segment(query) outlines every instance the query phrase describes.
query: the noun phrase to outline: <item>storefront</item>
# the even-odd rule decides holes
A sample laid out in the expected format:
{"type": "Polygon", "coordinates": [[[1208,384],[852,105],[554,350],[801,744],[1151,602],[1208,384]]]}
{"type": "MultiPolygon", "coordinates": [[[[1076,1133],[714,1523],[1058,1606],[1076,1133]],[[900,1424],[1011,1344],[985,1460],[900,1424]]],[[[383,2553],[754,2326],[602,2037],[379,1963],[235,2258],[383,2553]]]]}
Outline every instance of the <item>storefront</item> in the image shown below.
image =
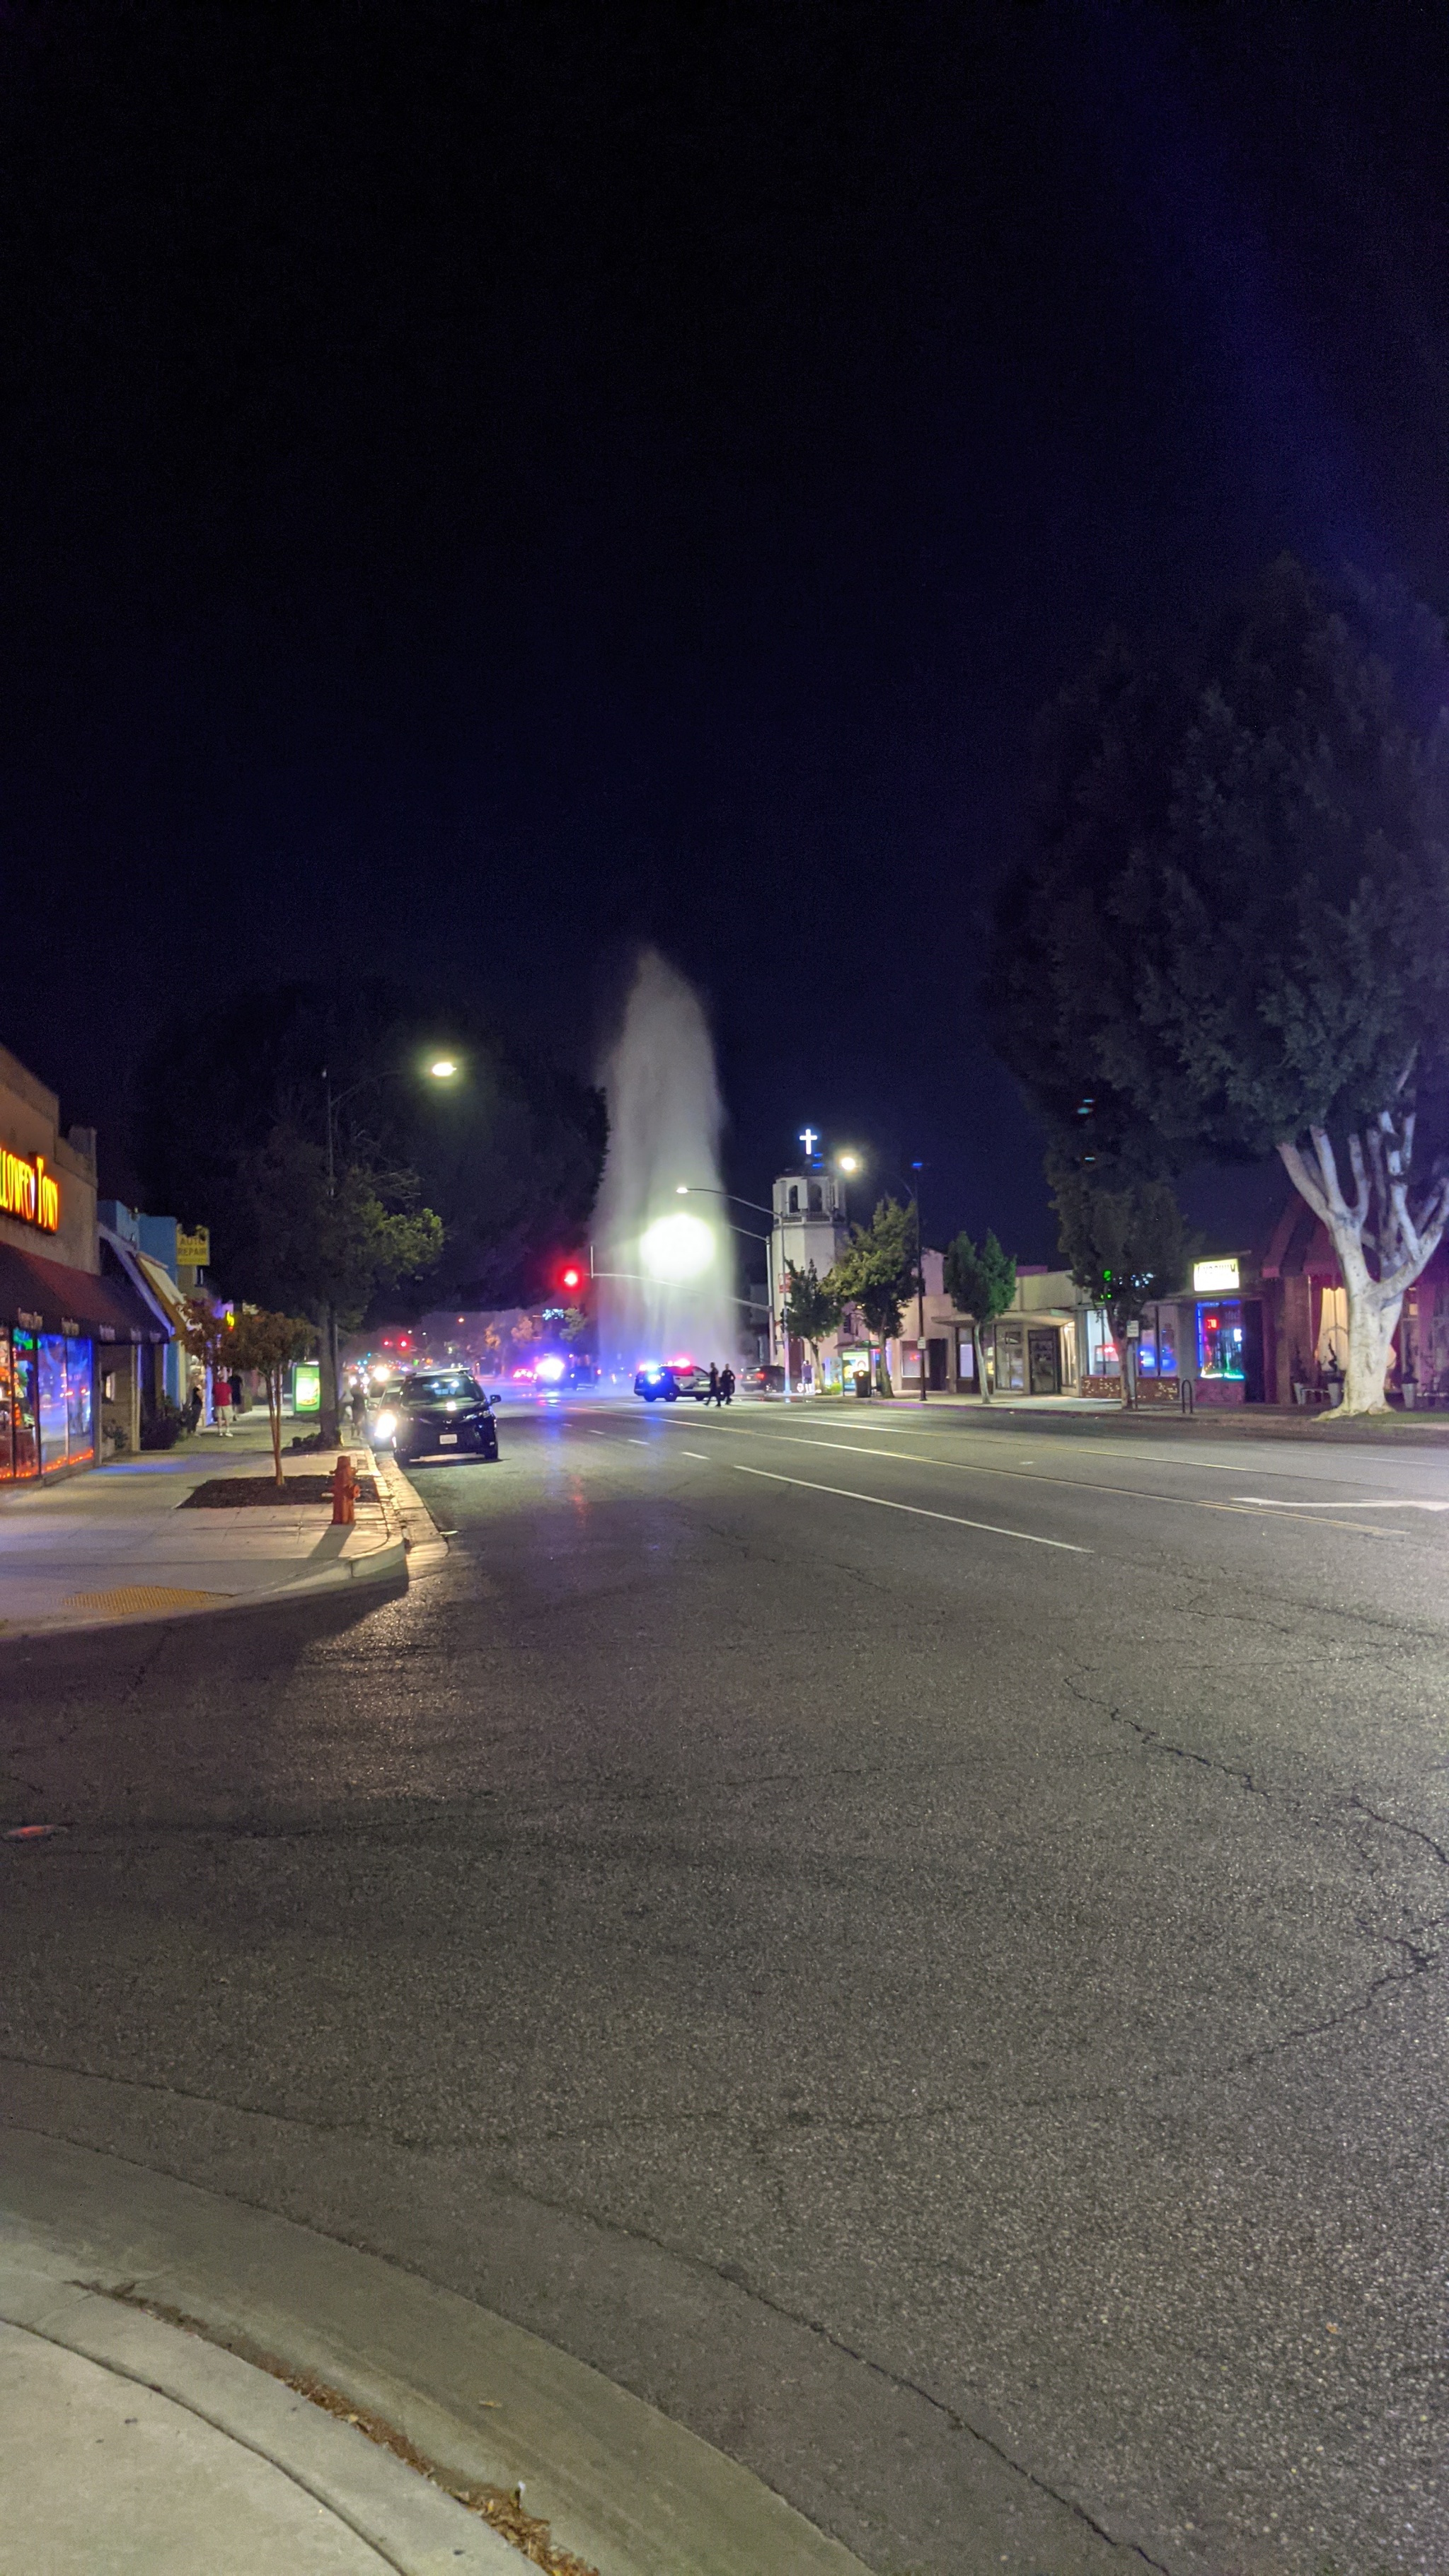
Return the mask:
{"type": "Polygon", "coordinates": [[[100,1405],[106,1382],[138,1388],[141,1355],[169,1340],[166,1321],[128,1278],[103,1274],[96,1214],[95,1140],[92,1131],[78,1128],[59,1134],[57,1097],[0,1048],[0,1486],[69,1473],[96,1464],[100,1453],[100,1405]]]}

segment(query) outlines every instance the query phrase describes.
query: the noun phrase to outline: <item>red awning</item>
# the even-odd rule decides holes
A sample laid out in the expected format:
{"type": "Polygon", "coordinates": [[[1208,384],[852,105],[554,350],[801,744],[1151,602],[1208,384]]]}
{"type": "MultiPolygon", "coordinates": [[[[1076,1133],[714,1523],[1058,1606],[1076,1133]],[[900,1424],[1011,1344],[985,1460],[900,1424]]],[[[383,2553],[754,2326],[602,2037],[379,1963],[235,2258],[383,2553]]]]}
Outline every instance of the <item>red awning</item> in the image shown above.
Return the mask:
{"type": "Polygon", "coordinates": [[[168,1337],[164,1324],[128,1280],[83,1272],[6,1243],[0,1243],[0,1323],[22,1326],[41,1333],[69,1333],[106,1342],[164,1342],[168,1337]]]}

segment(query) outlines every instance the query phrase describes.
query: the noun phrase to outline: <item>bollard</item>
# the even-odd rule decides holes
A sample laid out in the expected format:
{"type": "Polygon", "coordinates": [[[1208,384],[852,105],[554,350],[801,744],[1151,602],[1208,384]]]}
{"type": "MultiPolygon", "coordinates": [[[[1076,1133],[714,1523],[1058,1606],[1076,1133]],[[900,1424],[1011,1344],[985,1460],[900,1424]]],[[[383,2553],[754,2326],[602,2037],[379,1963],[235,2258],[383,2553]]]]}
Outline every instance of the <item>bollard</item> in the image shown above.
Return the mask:
{"type": "Polygon", "coordinates": [[[339,1456],[332,1480],[333,1492],[333,1524],[351,1525],[355,1522],[356,1478],[351,1458],[346,1452],[339,1456]]]}

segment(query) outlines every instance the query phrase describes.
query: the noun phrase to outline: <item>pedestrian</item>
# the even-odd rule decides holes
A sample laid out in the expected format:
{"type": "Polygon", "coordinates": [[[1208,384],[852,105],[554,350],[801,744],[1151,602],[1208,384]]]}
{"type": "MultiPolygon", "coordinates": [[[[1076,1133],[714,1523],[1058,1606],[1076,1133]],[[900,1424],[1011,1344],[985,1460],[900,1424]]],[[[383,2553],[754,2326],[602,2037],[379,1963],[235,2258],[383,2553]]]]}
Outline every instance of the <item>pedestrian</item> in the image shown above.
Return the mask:
{"type": "Polygon", "coordinates": [[[719,1386],[719,1402],[725,1405],[731,1405],[736,1383],[735,1373],[728,1362],[720,1375],[719,1386]]]}
{"type": "Polygon", "coordinates": [[[717,1364],[712,1362],[709,1367],[708,1400],[712,1400],[717,1409],[721,1401],[720,1390],[720,1374],[717,1364]]]}
{"type": "Polygon", "coordinates": [[[198,1382],[192,1381],[186,1406],[188,1434],[194,1436],[198,1428],[204,1409],[204,1401],[201,1387],[198,1382]]]}
{"type": "Polygon", "coordinates": [[[212,1395],[214,1425],[221,1439],[230,1439],[232,1432],[232,1394],[230,1380],[225,1374],[218,1373],[214,1376],[212,1395]]]}
{"type": "Polygon", "coordinates": [[[233,1369],[229,1374],[228,1381],[232,1400],[233,1418],[235,1419],[243,1408],[244,1389],[241,1371],[233,1369]]]}

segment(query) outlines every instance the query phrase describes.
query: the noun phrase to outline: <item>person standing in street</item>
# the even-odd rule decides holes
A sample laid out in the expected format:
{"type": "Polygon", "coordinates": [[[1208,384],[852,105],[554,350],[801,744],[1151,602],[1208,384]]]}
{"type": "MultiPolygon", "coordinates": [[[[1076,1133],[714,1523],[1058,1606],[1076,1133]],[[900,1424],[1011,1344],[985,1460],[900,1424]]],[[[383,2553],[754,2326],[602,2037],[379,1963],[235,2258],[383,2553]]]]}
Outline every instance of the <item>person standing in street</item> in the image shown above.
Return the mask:
{"type": "Polygon", "coordinates": [[[214,1376],[212,1394],[214,1423],[221,1439],[230,1439],[232,1431],[232,1393],[230,1381],[227,1375],[219,1372],[214,1376]]]}
{"type": "Polygon", "coordinates": [[[728,1363],[720,1374],[717,1404],[731,1405],[736,1383],[735,1373],[728,1363]]]}
{"type": "Polygon", "coordinates": [[[720,1376],[717,1364],[712,1362],[709,1368],[708,1400],[712,1401],[717,1408],[720,1403],[720,1376]]]}

